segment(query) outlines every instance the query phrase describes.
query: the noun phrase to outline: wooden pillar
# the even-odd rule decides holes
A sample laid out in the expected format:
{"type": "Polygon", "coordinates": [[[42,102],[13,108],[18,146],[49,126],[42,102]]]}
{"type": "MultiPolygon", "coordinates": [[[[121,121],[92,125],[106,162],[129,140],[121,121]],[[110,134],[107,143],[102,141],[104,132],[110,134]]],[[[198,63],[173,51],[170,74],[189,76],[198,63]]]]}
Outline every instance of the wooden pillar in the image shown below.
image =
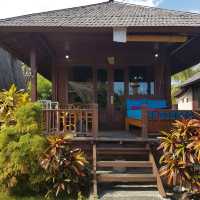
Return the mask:
{"type": "Polygon", "coordinates": [[[94,66],[92,67],[93,73],[93,78],[92,76],[93,86],[93,103],[97,103],[97,71],[96,66],[94,66]]]}
{"type": "Polygon", "coordinates": [[[155,58],[154,66],[155,80],[155,95],[156,97],[165,99],[165,80],[166,80],[165,78],[166,74],[165,76],[166,60],[166,52],[164,48],[165,47],[161,47],[159,53],[159,57],[157,58],[155,58]]]}
{"type": "Polygon", "coordinates": [[[111,123],[110,125],[112,126],[109,128],[112,128],[113,111],[114,109],[114,99],[113,84],[113,67],[110,65],[108,65],[108,100],[107,98],[108,103],[107,106],[108,106],[107,110],[108,110],[109,119],[111,123]]]}
{"type": "Polygon", "coordinates": [[[62,66],[59,68],[58,79],[58,99],[60,103],[60,104],[64,106],[64,105],[68,104],[68,66],[62,66]]]}
{"type": "Polygon", "coordinates": [[[30,59],[31,75],[31,101],[33,102],[37,101],[37,70],[36,55],[36,49],[34,48],[32,48],[30,52],[30,59]]]}
{"type": "Polygon", "coordinates": [[[56,69],[56,64],[55,59],[53,59],[51,69],[52,84],[52,100],[54,101],[58,101],[58,90],[57,92],[58,88],[57,89],[58,81],[58,73],[56,69]]]}
{"type": "Polygon", "coordinates": [[[68,104],[68,63],[67,63],[62,59],[58,59],[58,58],[54,60],[52,68],[52,86],[53,100],[58,101],[61,107],[63,107],[68,104]]]}
{"type": "Polygon", "coordinates": [[[171,68],[170,63],[169,56],[167,56],[166,59],[165,75],[165,97],[167,101],[168,107],[170,107],[171,109],[172,105],[171,92],[171,68]]]}
{"type": "Polygon", "coordinates": [[[124,72],[125,72],[124,76],[125,78],[124,83],[125,81],[125,99],[127,99],[129,95],[129,77],[128,70],[128,66],[126,66],[124,72]]]}

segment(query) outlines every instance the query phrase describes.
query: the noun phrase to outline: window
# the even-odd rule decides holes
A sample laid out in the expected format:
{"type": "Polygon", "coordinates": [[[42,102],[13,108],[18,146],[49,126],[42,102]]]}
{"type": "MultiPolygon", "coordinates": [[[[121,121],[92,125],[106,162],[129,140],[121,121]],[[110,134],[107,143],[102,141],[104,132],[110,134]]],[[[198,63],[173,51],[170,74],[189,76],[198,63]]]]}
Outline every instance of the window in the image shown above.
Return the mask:
{"type": "Polygon", "coordinates": [[[145,67],[139,66],[141,67],[136,67],[132,66],[134,67],[129,67],[129,94],[130,96],[145,95],[154,95],[154,79],[152,69],[151,67],[145,67]],[[150,71],[151,69],[151,73],[150,71]]]}
{"type": "Polygon", "coordinates": [[[74,66],[70,68],[69,85],[69,102],[72,103],[82,103],[84,104],[91,103],[93,99],[93,93],[92,74],[92,68],[88,66],[74,66]]]}

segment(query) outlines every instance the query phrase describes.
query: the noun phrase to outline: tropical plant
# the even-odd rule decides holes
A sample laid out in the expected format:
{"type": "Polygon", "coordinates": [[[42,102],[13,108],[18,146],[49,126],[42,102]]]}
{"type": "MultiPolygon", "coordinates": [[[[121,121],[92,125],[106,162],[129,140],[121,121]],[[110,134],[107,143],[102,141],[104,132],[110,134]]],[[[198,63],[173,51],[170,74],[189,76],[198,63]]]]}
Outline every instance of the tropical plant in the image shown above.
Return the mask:
{"type": "Polygon", "coordinates": [[[44,170],[46,171],[49,190],[46,197],[54,197],[59,199],[66,198],[78,199],[79,196],[80,199],[80,194],[85,194],[86,188],[89,184],[90,180],[88,165],[84,152],[80,148],[71,149],[68,142],[68,138],[61,136],[52,136],[48,138],[49,143],[49,147],[41,158],[40,163],[44,170]]]}
{"type": "Polygon", "coordinates": [[[45,189],[45,180],[46,176],[39,164],[39,158],[47,147],[47,141],[45,136],[41,135],[41,125],[38,123],[41,123],[41,106],[37,103],[29,103],[23,106],[22,106],[16,110],[16,125],[8,126],[2,128],[0,132],[0,183],[1,189],[11,192],[24,195],[30,192],[39,192],[45,189]]]}
{"type": "Polygon", "coordinates": [[[194,119],[188,120],[176,121],[173,125],[173,129],[169,132],[163,132],[163,137],[161,137],[161,143],[158,149],[163,151],[163,155],[160,160],[160,162],[162,165],[160,172],[161,176],[167,177],[169,185],[176,185],[187,188],[188,191],[195,192],[200,192],[200,168],[199,170],[200,164],[200,119],[194,119]]]}
{"type": "Polygon", "coordinates": [[[38,99],[43,100],[50,100],[52,95],[52,83],[41,75],[39,73],[37,77],[38,81],[37,87],[38,95],[38,99]]]}
{"type": "Polygon", "coordinates": [[[8,91],[6,90],[2,90],[0,93],[0,122],[6,125],[8,125],[16,122],[16,118],[15,113],[16,109],[23,105],[24,105],[29,102],[29,95],[24,90],[20,90],[18,91],[15,85],[12,85],[8,91]]]}

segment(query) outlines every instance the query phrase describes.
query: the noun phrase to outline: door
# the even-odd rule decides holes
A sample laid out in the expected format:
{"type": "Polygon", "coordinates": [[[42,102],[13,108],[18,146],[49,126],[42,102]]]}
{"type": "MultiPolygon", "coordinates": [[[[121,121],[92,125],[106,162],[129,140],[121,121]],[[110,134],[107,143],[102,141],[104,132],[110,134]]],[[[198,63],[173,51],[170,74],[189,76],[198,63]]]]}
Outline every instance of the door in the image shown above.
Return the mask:
{"type": "Polygon", "coordinates": [[[125,128],[125,84],[124,69],[116,68],[115,67],[112,71],[112,76],[111,83],[112,89],[110,95],[111,116],[112,125],[112,129],[115,130],[124,130],[125,128]]]}
{"type": "Polygon", "coordinates": [[[124,70],[122,69],[110,67],[109,68],[99,69],[97,71],[97,98],[99,109],[99,129],[104,131],[109,130],[123,130],[125,126],[125,108],[125,87],[124,70]]]}

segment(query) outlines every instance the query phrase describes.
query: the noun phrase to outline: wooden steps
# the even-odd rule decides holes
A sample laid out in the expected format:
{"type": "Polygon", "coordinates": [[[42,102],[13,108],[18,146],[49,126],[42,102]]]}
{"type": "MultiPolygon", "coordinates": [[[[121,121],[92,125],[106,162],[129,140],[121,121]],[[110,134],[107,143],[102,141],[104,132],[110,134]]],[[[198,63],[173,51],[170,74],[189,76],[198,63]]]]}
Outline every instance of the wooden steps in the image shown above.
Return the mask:
{"type": "Polygon", "coordinates": [[[143,155],[148,153],[149,151],[148,149],[142,148],[133,148],[123,147],[119,148],[119,147],[112,148],[106,147],[105,148],[99,147],[101,148],[97,148],[97,154],[100,155],[143,155]]]}
{"type": "Polygon", "coordinates": [[[108,167],[123,168],[148,168],[152,167],[152,163],[149,161],[98,161],[97,163],[97,167],[101,168],[108,167]]]}
{"type": "Polygon", "coordinates": [[[159,191],[162,196],[166,198],[166,195],[162,183],[161,179],[160,179],[156,164],[151,153],[149,145],[145,143],[131,142],[133,143],[127,142],[109,142],[107,143],[103,142],[99,142],[93,145],[93,191],[96,196],[98,191],[97,189],[98,183],[115,183],[119,184],[128,183],[135,185],[136,184],[146,184],[147,186],[156,183],[159,191]]]}
{"type": "Polygon", "coordinates": [[[133,183],[142,183],[140,182],[145,183],[143,182],[147,183],[151,183],[156,181],[156,179],[153,174],[99,174],[101,175],[97,175],[97,178],[98,182],[105,182],[103,183],[110,182],[115,182],[128,183],[132,182],[133,183]]]}

